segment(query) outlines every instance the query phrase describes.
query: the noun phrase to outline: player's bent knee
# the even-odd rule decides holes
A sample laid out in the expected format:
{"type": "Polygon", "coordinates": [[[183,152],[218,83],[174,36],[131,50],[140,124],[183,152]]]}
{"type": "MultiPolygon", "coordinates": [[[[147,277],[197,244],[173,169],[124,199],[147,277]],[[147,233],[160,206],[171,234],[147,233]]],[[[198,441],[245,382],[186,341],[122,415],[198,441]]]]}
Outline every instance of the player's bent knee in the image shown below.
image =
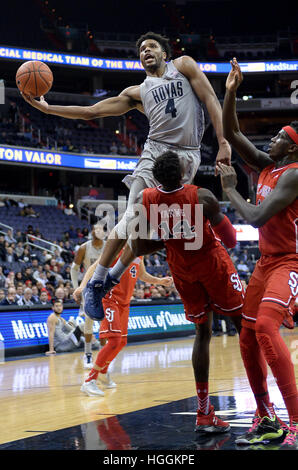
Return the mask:
{"type": "Polygon", "coordinates": [[[110,349],[119,349],[121,344],[121,337],[119,336],[115,336],[108,339],[108,344],[110,349]]]}

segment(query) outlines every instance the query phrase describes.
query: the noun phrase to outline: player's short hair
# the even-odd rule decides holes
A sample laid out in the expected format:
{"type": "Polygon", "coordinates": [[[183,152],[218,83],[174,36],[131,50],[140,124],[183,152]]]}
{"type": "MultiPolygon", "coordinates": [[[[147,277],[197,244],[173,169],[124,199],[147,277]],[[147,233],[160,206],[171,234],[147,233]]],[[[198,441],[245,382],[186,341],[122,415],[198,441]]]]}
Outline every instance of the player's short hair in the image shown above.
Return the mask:
{"type": "Polygon", "coordinates": [[[290,127],[291,127],[296,131],[294,132],[298,133],[298,121],[293,121],[290,123],[290,127]]]}
{"type": "Polygon", "coordinates": [[[140,47],[143,41],[147,40],[148,39],[152,39],[158,42],[163,50],[166,54],[166,58],[168,61],[171,57],[171,48],[169,42],[169,38],[166,37],[156,33],[150,31],[140,37],[139,38],[136,43],[136,46],[139,52],[140,47]]]}
{"type": "Polygon", "coordinates": [[[152,170],[154,178],[160,183],[164,186],[172,188],[178,187],[181,183],[182,176],[182,172],[178,155],[172,151],[167,151],[156,158],[152,170]]]}

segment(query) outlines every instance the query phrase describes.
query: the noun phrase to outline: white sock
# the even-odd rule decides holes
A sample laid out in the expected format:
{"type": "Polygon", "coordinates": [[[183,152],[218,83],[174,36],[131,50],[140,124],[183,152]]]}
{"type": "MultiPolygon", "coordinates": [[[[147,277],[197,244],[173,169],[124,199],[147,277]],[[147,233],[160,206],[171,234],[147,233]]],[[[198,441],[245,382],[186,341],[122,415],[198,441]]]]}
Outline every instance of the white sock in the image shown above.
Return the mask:
{"type": "Polygon", "coordinates": [[[91,281],[99,280],[104,281],[109,270],[110,269],[106,267],[99,264],[98,264],[96,268],[92,277],[91,276],[91,281]]]}
{"type": "Polygon", "coordinates": [[[91,354],[92,352],[92,342],[87,343],[86,341],[85,344],[85,354],[91,354]]]}
{"type": "Polygon", "coordinates": [[[121,277],[126,270],[127,268],[121,261],[119,258],[115,265],[111,268],[109,272],[110,276],[117,279],[118,280],[120,280],[121,277]]]}

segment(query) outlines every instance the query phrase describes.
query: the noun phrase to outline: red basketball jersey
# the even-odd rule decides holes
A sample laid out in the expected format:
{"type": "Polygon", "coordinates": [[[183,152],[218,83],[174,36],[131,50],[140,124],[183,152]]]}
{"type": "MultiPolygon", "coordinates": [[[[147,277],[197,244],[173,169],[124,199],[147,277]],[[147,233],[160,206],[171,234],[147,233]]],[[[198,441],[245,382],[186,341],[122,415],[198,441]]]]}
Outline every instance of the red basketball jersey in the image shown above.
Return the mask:
{"type": "MultiPolygon", "coordinates": [[[[111,291],[106,294],[105,299],[110,300],[117,301],[121,305],[125,306],[129,304],[132,296],[139,273],[139,269],[142,258],[140,256],[134,260],[121,277],[120,283],[115,286],[111,291]]],[[[113,264],[115,264],[117,260],[121,255],[121,252],[120,254],[113,264]]]]}
{"type": "Polygon", "coordinates": [[[155,188],[148,188],[143,191],[143,204],[146,209],[148,219],[160,238],[164,240],[167,251],[167,260],[170,266],[174,267],[175,272],[189,273],[190,267],[193,263],[195,258],[198,259],[202,253],[219,244],[212,229],[209,221],[202,215],[198,219],[198,211],[199,211],[198,186],[185,184],[178,189],[170,192],[163,191],[160,186],[155,188]],[[185,249],[185,243],[193,243],[195,240],[194,236],[198,228],[198,220],[201,224],[202,238],[202,245],[200,249],[185,249]],[[173,238],[179,236],[181,238],[173,238]]]}
{"type": "MultiPolygon", "coordinates": [[[[288,206],[267,221],[263,226],[259,228],[259,247],[262,255],[277,255],[298,253],[298,198],[288,206]]],[[[298,162],[279,168],[275,168],[274,164],[267,167],[260,174],[258,182],[256,204],[260,204],[275,187],[281,175],[290,168],[298,168],[298,162]]]]}

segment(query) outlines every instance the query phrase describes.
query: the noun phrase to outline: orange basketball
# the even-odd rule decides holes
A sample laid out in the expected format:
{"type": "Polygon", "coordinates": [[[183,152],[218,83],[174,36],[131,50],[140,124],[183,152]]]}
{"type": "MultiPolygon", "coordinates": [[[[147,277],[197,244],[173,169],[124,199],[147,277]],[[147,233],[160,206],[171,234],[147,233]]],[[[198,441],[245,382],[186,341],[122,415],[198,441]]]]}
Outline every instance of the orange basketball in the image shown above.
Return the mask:
{"type": "Polygon", "coordinates": [[[27,61],[20,66],[17,71],[16,76],[16,83],[18,87],[21,92],[27,95],[31,95],[34,97],[39,97],[46,94],[50,90],[52,86],[53,80],[53,76],[52,72],[48,66],[44,63],[40,61],[27,61]]]}

